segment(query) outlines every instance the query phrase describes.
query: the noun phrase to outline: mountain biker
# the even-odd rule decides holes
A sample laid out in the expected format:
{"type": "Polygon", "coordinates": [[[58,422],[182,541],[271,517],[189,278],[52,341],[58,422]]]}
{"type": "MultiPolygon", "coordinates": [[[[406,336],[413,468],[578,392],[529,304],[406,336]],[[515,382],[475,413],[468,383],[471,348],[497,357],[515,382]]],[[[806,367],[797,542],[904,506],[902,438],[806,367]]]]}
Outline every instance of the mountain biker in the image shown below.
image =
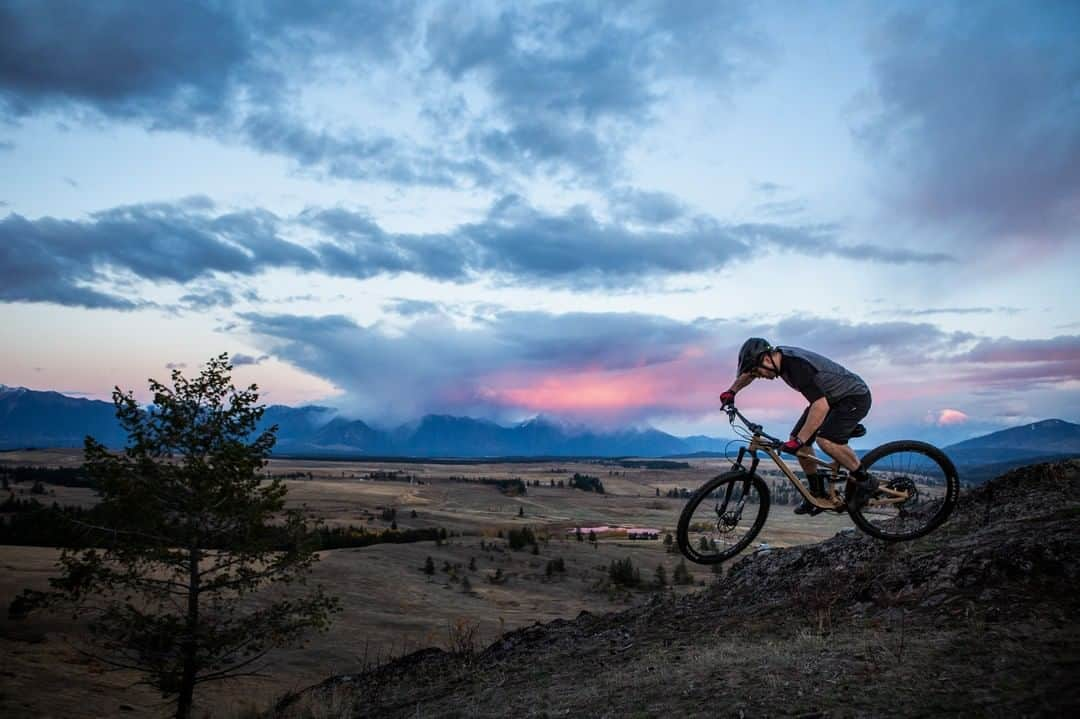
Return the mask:
{"type": "MultiPolygon", "coordinates": [[[[847,443],[858,422],[866,416],[871,406],[871,394],[868,386],[859,376],[826,357],[804,349],[788,346],[773,346],[765,339],[753,337],[746,340],[739,352],[738,375],[729,389],[720,395],[722,406],[732,405],[737,392],[757,378],[774,379],[779,376],[788,385],[803,395],[809,404],[791,431],[789,440],[781,445],[780,450],[795,455],[806,474],[812,495],[821,498],[826,496],[824,478],[817,474],[817,465],[809,458],[812,454],[811,446],[815,440],[823,451],[848,470],[851,481],[846,495],[848,503],[860,509],[877,490],[877,481],[865,472],[858,457],[847,443]]],[[[820,510],[804,498],[803,503],[793,511],[798,514],[817,514],[820,510]]]]}

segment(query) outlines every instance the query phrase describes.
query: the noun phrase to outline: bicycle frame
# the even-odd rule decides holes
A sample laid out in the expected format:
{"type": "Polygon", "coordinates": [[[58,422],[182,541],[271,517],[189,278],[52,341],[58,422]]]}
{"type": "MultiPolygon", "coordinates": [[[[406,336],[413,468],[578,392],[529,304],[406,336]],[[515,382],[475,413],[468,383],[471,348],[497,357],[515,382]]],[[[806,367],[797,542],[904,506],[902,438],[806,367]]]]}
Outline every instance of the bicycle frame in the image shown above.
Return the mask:
{"type": "MultiPolygon", "coordinates": [[[[753,458],[748,473],[753,474],[757,469],[760,459],[757,452],[764,452],[776,465],[805,500],[821,510],[843,511],[846,501],[837,491],[835,481],[829,481],[824,498],[815,497],[799,479],[783,460],[777,450],[782,442],[764,432],[762,426],[751,422],[732,405],[726,409],[732,424],[737,416],[751,433],[748,446],[740,447],[738,457],[733,465],[743,469],[743,460],[748,453],[753,458]]],[[[909,493],[882,486],[877,489],[880,496],[869,501],[868,506],[876,506],[902,503],[908,499],[909,493]]],[[[815,463],[818,467],[827,469],[833,478],[839,478],[840,464],[835,460],[828,462],[817,457],[808,446],[799,450],[798,457],[815,463]]]]}

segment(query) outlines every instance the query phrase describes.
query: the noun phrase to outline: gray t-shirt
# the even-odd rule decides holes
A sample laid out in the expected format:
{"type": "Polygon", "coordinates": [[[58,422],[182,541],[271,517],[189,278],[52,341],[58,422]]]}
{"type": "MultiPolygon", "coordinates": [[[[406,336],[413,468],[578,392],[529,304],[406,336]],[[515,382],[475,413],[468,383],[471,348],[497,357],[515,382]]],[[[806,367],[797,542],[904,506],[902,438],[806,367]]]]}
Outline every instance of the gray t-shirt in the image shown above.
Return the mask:
{"type": "Polygon", "coordinates": [[[824,395],[830,404],[845,397],[870,393],[869,387],[859,376],[826,357],[802,348],[786,346],[777,346],[783,357],[780,376],[787,384],[801,393],[810,403],[824,395]]]}

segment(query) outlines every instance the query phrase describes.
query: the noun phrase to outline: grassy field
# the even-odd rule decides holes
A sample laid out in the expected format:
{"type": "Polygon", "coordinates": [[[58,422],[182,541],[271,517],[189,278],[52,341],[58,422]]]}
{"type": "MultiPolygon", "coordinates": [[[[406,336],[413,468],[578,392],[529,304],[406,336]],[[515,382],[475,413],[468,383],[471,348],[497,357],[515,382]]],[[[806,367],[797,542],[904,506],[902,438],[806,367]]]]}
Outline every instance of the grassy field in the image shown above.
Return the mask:
{"type": "MultiPolygon", "coordinates": [[[[323,552],[313,577],[342,599],[343,611],[328,634],[313,637],[306,646],[274,653],[261,680],[247,679],[204,689],[199,706],[214,716],[236,716],[247,707],[264,707],[281,693],[427,646],[447,647],[455,626],[474,626],[479,646],[514,628],[588,612],[601,613],[649,600],[656,589],[622,590],[607,586],[607,568],[612,560],[630,558],[650,584],[660,564],[670,578],[681,556],[669,553],[662,542],[603,537],[595,543],[577,541],[565,531],[576,526],[615,525],[649,527],[672,533],[684,500],[663,496],[670,488],[693,488],[728,466],[720,460],[694,461],[688,469],[650,470],[590,462],[499,463],[454,465],[273,460],[267,470],[274,475],[304,475],[288,481],[290,504],[302,506],[331,525],[354,525],[382,531],[391,523],[381,518],[383,508],[395,508],[398,528],[444,527],[454,535],[447,543],[388,544],[323,552]],[[529,525],[541,538],[538,554],[510,551],[498,533],[529,525]],[[461,479],[514,478],[542,483],[522,496],[505,496],[495,487],[461,479]],[[552,480],[566,482],[575,472],[600,477],[605,494],[549,486],[552,480]],[[563,559],[567,572],[548,577],[544,569],[550,559],[563,559]],[[437,569],[431,577],[421,570],[428,555],[437,569]],[[387,476],[397,471],[398,480],[366,480],[366,475],[387,476]],[[497,585],[487,579],[500,569],[506,582],[497,585]],[[463,591],[463,577],[467,577],[472,591],[463,591]]],[[[8,659],[0,674],[0,712],[5,716],[96,716],[161,714],[160,699],[129,673],[108,671],[77,653],[80,624],[63,617],[37,617],[22,622],[0,621],[0,646],[8,659]]],[[[5,606],[24,587],[44,588],[58,552],[52,549],[0,546],[0,602],[5,606]]],[[[851,524],[846,516],[797,517],[783,505],[774,507],[759,541],[779,546],[816,542],[851,524]]],[[[77,466],[78,451],[0,453],[0,463],[77,466]]],[[[90,503],[94,497],[88,490],[48,486],[47,501],[90,503]]],[[[709,568],[690,565],[696,585],[663,590],[685,592],[715,579],[709,568]]],[[[30,490],[21,484],[14,489],[21,494],[30,490]]]]}

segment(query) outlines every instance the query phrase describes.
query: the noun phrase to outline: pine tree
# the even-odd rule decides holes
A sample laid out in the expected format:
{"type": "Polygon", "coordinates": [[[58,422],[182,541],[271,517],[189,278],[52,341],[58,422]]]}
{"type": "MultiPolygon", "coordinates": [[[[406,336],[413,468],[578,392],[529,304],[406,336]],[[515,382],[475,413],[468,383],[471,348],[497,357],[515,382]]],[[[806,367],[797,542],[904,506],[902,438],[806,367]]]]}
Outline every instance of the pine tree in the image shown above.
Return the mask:
{"type": "Polygon", "coordinates": [[[176,701],[176,717],[190,718],[196,685],[252,672],[267,651],[296,642],[305,631],[326,629],[339,604],[319,587],[309,591],[302,588],[313,563],[319,560],[312,543],[314,523],[298,510],[285,510],[286,484],[280,479],[263,480],[264,463],[275,441],[276,427],[255,434],[265,407],[257,405],[256,385],[240,391],[232,385],[227,354],[211,359],[196,378],[188,379],[174,369],[169,387],[151,379],[153,406],[143,411],[131,392],[113,391],[117,418],[129,437],[124,453],[114,454],[89,436],[84,443],[85,466],[101,498],[94,515],[96,524],[83,533],[84,545],[63,550],[59,562],[61,573],[47,593],[24,592],[25,605],[34,608],[64,606],[95,617],[89,626],[94,655],[109,665],[143,673],[145,681],[176,701]],[[263,602],[243,601],[271,584],[275,592],[263,602]],[[280,595],[279,586],[297,590],[280,595]]]}

